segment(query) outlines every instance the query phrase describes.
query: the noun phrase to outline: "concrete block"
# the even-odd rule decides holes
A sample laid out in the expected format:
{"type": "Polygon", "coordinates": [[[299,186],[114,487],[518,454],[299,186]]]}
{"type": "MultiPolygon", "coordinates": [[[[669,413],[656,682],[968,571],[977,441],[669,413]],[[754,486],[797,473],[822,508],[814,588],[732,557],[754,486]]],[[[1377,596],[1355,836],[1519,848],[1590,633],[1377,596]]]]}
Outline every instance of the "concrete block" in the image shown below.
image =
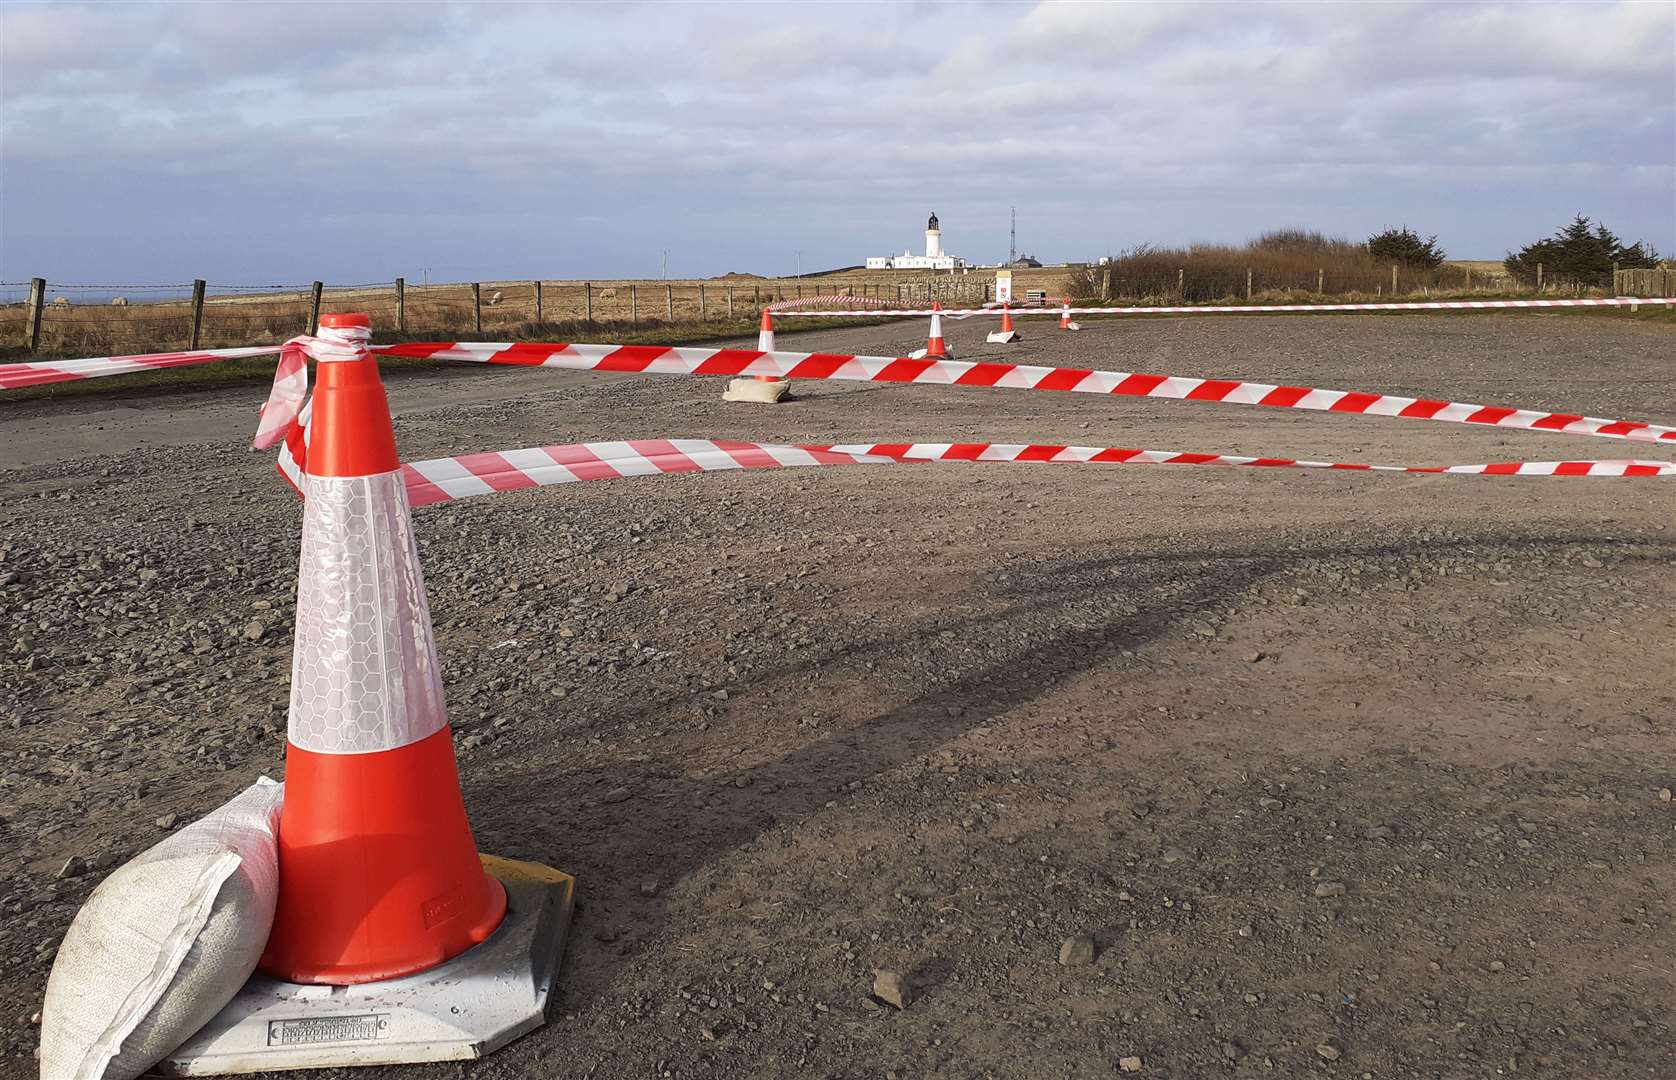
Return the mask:
{"type": "Polygon", "coordinates": [[[155,1068],[164,1075],[185,1076],[229,1075],[279,1070],[480,1059],[543,1024],[573,910],[574,878],[540,864],[483,856],[484,867],[506,887],[508,906],[504,921],[486,941],[436,968],[404,978],[353,986],[302,985],[282,982],[258,973],[211,1022],[155,1068]]]}

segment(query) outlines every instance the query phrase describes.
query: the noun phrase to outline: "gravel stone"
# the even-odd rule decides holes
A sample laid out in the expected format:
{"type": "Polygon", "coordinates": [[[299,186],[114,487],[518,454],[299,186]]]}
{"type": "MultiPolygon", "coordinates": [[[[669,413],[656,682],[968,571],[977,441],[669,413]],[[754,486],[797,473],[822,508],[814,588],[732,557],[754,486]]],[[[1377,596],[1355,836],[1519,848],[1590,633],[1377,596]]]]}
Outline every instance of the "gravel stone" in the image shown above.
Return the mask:
{"type": "Polygon", "coordinates": [[[873,996],[882,1002],[899,1010],[905,1010],[915,999],[915,990],[906,977],[897,972],[888,970],[878,970],[875,975],[873,986],[873,996]]]}
{"type": "Polygon", "coordinates": [[[1093,964],[1096,958],[1096,944],[1093,935],[1084,933],[1071,936],[1062,942],[1058,955],[1058,963],[1064,966],[1084,966],[1093,964]]]}

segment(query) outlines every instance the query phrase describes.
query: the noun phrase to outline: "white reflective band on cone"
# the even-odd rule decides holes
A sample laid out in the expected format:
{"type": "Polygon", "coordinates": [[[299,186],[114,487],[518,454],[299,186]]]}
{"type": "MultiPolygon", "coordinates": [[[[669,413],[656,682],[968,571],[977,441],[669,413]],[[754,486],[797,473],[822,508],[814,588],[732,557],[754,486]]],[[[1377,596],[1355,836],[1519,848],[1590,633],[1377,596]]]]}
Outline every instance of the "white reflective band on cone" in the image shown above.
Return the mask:
{"type": "Polygon", "coordinates": [[[425,591],[421,577],[403,477],[400,471],[360,478],[307,476],[288,737],[293,746],[322,754],[357,754],[392,750],[421,740],[446,727],[446,714],[425,591]]]}

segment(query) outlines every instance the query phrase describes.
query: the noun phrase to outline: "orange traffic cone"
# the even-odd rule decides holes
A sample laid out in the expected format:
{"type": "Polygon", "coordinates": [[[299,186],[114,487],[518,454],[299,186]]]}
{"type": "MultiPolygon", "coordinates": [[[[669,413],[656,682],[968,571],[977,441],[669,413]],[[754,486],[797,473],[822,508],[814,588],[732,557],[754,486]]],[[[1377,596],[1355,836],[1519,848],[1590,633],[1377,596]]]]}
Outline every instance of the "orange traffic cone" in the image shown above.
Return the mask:
{"type": "MultiPolygon", "coordinates": [[[[480,863],[461,795],[426,598],[388,406],[374,358],[319,363],[308,452],[284,802],[279,835],[280,895],[262,969],[293,983],[355,984],[393,978],[429,969],[485,940],[501,922],[507,906],[505,889],[480,863]]],[[[328,315],[320,325],[341,329],[371,326],[365,315],[328,315]]]]}
{"type": "Polygon", "coordinates": [[[942,334],[940,311],[941,307],[940,302],[933,300],[931,320],[927,345],[924,349],[916,350],[909,354],[911,358],[923,358],[952,359],[954,354],[947,346],[942,334]]]}
{"type": "MultiPolygon", "coordinates": [[[[740,402],[773,403],[786,399],[789,394],[789,381],[780,376],[772,375],[756,375],[731,379],[723,396],[724,401],[740,402]]],[[[757,349],[762,352],[771,352],[775,350],[775,338],[772,314],[767,308],[762,311],[757,349]]]]}
{"type": "MultiPolygon", "coordinates": [[[[762,311],[757,349],[763,352],[771,352],[775,350],[775,338],[774,327],[771,312],[766,308],[762,311]]],[[[777,376],[758,375],[754,377],[757,381],[775,383],[785,381],[777,376]]]]}
{"type": "Polygon", "coordinates": [[[1004,304],[1002,310],[1002,318],[999,330],[988,335],[986,340],[990,343],[1011,343],[1020,340],[1021,336],[1015,329],[1010,313],[1010,308],[1004,304]]]}
{"type": "Polygon", "coordinates": [[[1064,297],[1063,302],[1062,311],[1059,329],[1070,331],[1075,331],[1080,330],[1080,326],[1071,320],[1069,301],[1069,297],[1064,297]]]}

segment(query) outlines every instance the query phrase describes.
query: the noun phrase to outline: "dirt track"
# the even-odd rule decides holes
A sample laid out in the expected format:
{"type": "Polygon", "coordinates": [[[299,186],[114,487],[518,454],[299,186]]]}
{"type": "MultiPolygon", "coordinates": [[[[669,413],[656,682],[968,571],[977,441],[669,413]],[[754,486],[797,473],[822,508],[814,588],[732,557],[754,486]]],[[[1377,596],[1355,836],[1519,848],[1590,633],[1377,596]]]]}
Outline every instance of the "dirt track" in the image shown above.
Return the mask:
{"type": "MultiPolygon", "coordinates": [[[[429,508],[416,515],[468,801],[482,848],[577,873],[580,903],[552,1024],[478,1065],[360,1073],[387,1077],[1110,1077],[1136,1056],[1143,1076],[1676,1076],[1676,687],[1676,489],[1669,482],[1388,476],[1173,468],[996,466],[765,472],[585,484],[429,508]],[[910,975],[920,996],[902,1013],[869,1000],[876,968],[910,975]],[[1060,966],[1060,942],[1082,932],[1097,939],[1094,965],[1060,966]]],[[[259,773],[281,771],[299,509],[263,457],[243,451],[263,387],[166,397],[0,404],[0,1046],[0,1073],[28,1074],[51,949],[100,873],[161,838],[160,818],[198,816],[259,773]],[[72,855],[93,869],[58,879],[72,855]]],[[[1076,395],[846,384],[798,385],[799,400],[774,408],[721,404],[715,380],[455,370],[391,380],[406,457],[596,438],[691,436],[826,441],[989,438],[1416,463],[1656,455],[1643,446],[1427,423],[1076,395]]],[[[1060,333],[1032,320],[1023,345],[984,347],[979,323],[948,324],[961,353],[1187,375],[1224,375],[1676,422],[1672,329],[1593,318],[1453,315],[1155,320],[1060,333]]],[[[892,353],[914,346],[915,326],[789,336],[787,346],[892,353]]]]}

